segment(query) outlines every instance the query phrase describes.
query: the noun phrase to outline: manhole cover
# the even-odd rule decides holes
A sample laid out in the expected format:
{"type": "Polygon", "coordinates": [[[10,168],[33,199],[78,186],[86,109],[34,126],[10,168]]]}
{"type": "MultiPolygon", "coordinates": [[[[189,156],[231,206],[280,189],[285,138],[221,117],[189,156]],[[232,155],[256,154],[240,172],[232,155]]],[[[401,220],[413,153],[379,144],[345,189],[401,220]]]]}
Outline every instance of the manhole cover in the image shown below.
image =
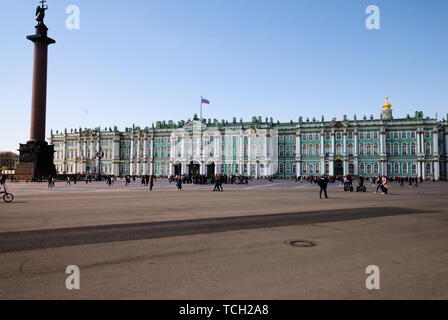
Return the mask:
{"type": "Polygon", "coordinates": [[[317,245],[314,242],[305,240],[297,240],[295,241],[287,241],[286,244],[287,244],[294,247],[313,247],[317,245]]]}

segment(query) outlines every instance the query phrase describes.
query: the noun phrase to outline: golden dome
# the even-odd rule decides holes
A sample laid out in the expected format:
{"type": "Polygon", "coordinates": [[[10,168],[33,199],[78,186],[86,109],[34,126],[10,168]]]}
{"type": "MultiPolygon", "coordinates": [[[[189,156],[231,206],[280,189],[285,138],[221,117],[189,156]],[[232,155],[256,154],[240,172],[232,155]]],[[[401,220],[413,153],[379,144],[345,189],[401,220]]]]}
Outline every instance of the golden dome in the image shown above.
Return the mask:
{"type": "Polygon", "coordinates": [[[389,110],[391,109],[391,105],[388,100],[388,96],[386,96],[386,102],[383,106],[383,110],[389,110]]]}

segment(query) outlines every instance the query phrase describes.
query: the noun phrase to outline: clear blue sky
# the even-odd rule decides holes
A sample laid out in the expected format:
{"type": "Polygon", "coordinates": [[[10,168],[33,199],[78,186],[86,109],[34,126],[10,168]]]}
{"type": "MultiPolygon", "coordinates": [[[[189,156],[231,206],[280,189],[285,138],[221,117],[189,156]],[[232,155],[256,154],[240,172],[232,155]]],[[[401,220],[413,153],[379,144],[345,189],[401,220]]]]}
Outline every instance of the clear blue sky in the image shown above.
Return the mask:
{"type": "MultiPolygon", "coordinates": [[[[50,29],[49,34],[58,42],[49,49],[47,131],[68,128],[117,126],[121,129],[134,123],[144,127],[158,120],[185,120],[199,112],[199,99],[202,94],[212,102],[204,108],[204,117],[231,120],[233,116],[247,120],[254,116],[272,117],[281,121],[297,120],[299,116],[325,118],[371,114],[379,116],[385,95],[389,95],[396,118],[422,109],[427,116],[445,117],[448,109],[448,1],[444,0],[327,0],[133,0],[123,1],[101,0],[48,0],[46,23],[50,29]],[[72,32],[65,27],[65,8],[70,4],[78,5],[81,13],[81,29],[72,32]],[[366,6],[376,4],[381,10],[381,30],[368,30],[365,26],[366,6]]],[[[29,138],[33,45],[25,37],[34,32],[34,13],[38,2],[31,0],[2,1],[0,25],[2,32],[2,44],[0,52],[0,150],[15,150],[29,138]]]]}

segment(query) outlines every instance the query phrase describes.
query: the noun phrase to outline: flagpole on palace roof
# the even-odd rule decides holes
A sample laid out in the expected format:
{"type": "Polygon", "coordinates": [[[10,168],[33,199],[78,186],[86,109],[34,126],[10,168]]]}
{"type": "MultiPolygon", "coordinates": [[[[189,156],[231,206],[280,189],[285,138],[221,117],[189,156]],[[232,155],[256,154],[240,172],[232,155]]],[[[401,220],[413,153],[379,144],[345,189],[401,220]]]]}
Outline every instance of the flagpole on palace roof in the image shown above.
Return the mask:
{"type": "Polygon", "coordinates": [[[200,104],[200,119],[202,122],[202,101],[203,97],[201,95],[200,104]]]}

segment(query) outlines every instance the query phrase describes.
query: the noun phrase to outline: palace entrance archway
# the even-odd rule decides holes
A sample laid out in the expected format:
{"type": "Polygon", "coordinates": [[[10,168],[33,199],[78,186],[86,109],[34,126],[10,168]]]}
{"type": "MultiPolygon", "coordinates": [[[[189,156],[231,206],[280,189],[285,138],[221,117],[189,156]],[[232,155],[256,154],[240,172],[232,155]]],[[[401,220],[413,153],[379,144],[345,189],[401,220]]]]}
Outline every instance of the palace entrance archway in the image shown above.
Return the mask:
{"type": "Polygon", "coordinates": [[[181,175],[181,173],[182,169],[181,164],[175,164],[174,166],[173,164],[174,171],[174,175],[179,176],[177,175],[181,175]]]}
{"type": "Polygon", "coordinates": [[[189,175],[193,177],[196,176],[198,176],[200,173],[200,165],[198,164],[194,164],[196,163],[191,162],[188,167],[189,167],[189,175]]]}
{"type": "Polygon", "coordinates": [[[334,163],[334,176],[342,176],[344,174],[343,165],[343,161],[341,160],[336,160],[334,163]]]}
{"type": "Polygon", "coordinates": [[[215,164],[213,163],[207,165],[207,176],[209,177],[213,177],[215,174],[215,164]]]}

